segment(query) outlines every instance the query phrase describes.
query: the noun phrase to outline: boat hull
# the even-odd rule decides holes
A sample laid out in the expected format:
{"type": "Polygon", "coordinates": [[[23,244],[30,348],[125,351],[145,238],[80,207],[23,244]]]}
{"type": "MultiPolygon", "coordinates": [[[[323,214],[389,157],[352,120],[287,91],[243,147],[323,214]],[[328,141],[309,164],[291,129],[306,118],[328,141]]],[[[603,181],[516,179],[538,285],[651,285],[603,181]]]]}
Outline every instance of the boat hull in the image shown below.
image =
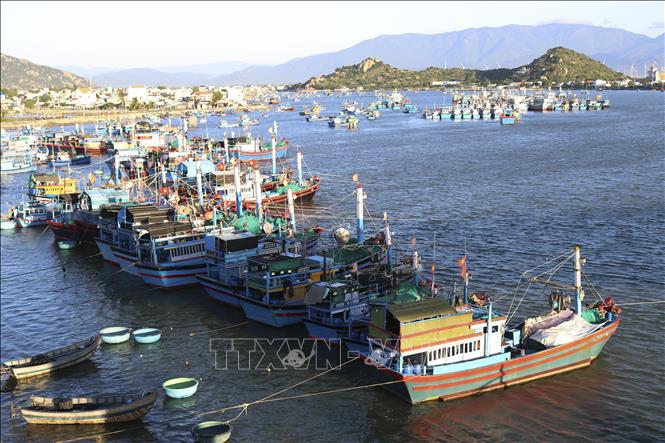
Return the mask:
{"type": "Polygon", "coordinates": [[[218,281],[210,278],[204,275],[198,275],[197,278],[208,294],[211,298],[227,305],[239,308],[241,307],[238,297],[241,293],[244,293],[244,287],[240,287],[234,288],[224,285],[218,281]]]}
{"type": "Polygon", "coordinates": [[[278,328],[300,323],[307,315],[307,305],[301,304],[270,306],[258,301],[243,296],[239,301],[245,315],[248,319],[272,326],[278,328]]]}
{"type": "Polygon", "coordinates": [[[156,267],[134,264],[134,271],[143,278],[144,283],[153,286],[170,289],[194,285],[199,283],[198,275],[202,275],[207,273],[207,268],[206,264],[190,265],[179,267],[170,268],[166,267],[156,267]]]}
{"type": "Polygon", "coordinates": [[[86,411],[48,411],[32,408],[21,408],[21,414],[28,424],[50,424],[54,425],[69,424],[98,424],[126,422],[139,419],[146,415],[152,408],[156,399],[157,393],[154,391],[137,400],[130,403],[123,403],[96,410],[86,411]]]}
{"type": "Polygon", "coordinates": [[[420,375],[414,376],[404,375],[384,367],[376,367],[381,380],[395,382],[384,387],[395,395],[412,404],[438,399],[444,401],[460,398],[507,387],[570,371],[591,365],[592,361],[597,357],[618,326],[619,320],[588,336],[570,343],[531,354],[514,358],[498,363],[437,375],[420,375]]]}
{"type": "Polygon", "coordinates": [[[7,174],[17,174],[36,171],[37,167],[36,165],[33,165],[24,167],[19,168],[5,169],[0,170],[0,174],[4,175],[7,174]]]}
{"type": "MultiPolygon", "coordinates": [[[[17,367],[11,364],[16,362],[9,362],[3,363],[3,367],[9,367],[12,373],[17,380],[24,380],[45,375],[56,370],[71,366],[87,360],[99,349],[102,337],[98,335],[90,338],[86,341],[71,345],[72,350],[59,355],[54,356],[51,361],[38,365],[22,367],[17,367]]],[[[46,357],[50,354],[46,352],[46,357]]]]}

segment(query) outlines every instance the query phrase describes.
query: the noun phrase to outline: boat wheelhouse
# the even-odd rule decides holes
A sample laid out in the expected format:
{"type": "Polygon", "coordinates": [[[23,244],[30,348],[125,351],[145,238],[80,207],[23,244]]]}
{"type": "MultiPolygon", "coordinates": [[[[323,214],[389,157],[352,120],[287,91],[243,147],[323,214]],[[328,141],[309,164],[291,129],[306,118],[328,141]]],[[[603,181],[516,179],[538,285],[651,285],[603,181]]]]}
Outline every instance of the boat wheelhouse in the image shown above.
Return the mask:
{"type": "Polygon", "coordinates": [[[137,258],[137,243],[135,229],[143,229],[151,225],[158,225],[171,221],[173,217],[173,210],[169,208],[161,208],[149,205],[124,204],[126,205],[109,205],[102,208],[99,221],[99,236],[96,240],[97,245],[105,261],[119,266],[124,269],[128,269],[133,272],[133,265],[137,258]]]}
{"type": "Polygon", "coordinates": [[[247,318],[276,327],[281,327],[301,322],[307,316],[307,308],[305,301],[308,285],[321,279],[325,267],[327,272],[331,272],[333,267],[328,268],[323,256],[306,256],[285,252],[276,254],[251,257],[247,261],[246,290],[244,296],[239,297],[240,304],[247,318]]]}
{"type": "Polygon", "coordinates": [[[13,217],[17,222],[20,227],[25,228],[29,227],[42,226],[46,225],[48,220],[52,218],[54,214],[46,209],[46,205],[37,201],[33,200],[20,204],[15,208],[13,217]]]}
{"type": "Polygon", "coordinates": [[[144,228],[134,228],[137,235],[137,258],[131,271],[141,276],[146,284],[168,289],[192,285],[198,283],[197,275],[205,274],[207,270],[205,259],[206,254],[205,243],[206,233],[195,230],[191,223],[179,222],[166,222],[159,224],[149,225],[144,228]]]}

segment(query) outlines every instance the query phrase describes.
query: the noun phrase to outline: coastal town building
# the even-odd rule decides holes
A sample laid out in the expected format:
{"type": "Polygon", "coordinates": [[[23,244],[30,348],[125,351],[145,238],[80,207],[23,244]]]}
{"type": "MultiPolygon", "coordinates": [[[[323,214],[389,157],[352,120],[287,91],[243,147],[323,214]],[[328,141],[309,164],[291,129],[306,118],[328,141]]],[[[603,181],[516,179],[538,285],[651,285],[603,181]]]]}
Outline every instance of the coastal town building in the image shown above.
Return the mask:
{"type": "Polygon", "coordinates": [[[128,86],[127,91],[126,100],[131,103],[135,98],[140,103],[148,103],[148,89],[144,86],[128,86]]]}

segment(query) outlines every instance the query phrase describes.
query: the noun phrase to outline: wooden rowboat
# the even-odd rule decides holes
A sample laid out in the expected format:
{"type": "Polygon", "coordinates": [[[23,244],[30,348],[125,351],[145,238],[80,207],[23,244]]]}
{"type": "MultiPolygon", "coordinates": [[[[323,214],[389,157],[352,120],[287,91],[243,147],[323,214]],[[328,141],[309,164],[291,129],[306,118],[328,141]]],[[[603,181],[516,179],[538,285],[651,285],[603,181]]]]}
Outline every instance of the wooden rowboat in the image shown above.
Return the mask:
{"type": "Polygon", "coordinates": [[[153,391],[136,395],[113,395],[94,397],[52,398],[31,396],[32,406],[21,408],[21,414],[26,421],[31,424],[100,424],[125,422],[139,419],[146,415],[154,405],[157,395],[157,391],[153,391]]]}
{"type": "Polygon", "coordinates": [[[22,380],[47,374],[57,369],[63,368],[77,364],[88,359],[100,348],[101,336],[98,334],[89,338],[67,346],[53,350],[43,354],[38,354],[33,356],[15,360],[3,362],[1,367],[3,373],[9,372],[18,380],[22,380]]]}

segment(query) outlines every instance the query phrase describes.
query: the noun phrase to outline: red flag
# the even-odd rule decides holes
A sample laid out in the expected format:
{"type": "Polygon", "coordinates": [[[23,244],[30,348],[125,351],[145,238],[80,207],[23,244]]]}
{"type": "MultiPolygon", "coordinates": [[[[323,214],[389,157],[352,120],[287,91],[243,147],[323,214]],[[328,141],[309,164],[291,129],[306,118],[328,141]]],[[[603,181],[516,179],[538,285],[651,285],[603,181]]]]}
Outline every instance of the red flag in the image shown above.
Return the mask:
{"type": "Polygon", "coordinates": [[[460,268],[460,274],[462,278],[466,278],[467,273],[466,256],[463,256],[463,257],[457,260],[457,264],[460,268]]]}

